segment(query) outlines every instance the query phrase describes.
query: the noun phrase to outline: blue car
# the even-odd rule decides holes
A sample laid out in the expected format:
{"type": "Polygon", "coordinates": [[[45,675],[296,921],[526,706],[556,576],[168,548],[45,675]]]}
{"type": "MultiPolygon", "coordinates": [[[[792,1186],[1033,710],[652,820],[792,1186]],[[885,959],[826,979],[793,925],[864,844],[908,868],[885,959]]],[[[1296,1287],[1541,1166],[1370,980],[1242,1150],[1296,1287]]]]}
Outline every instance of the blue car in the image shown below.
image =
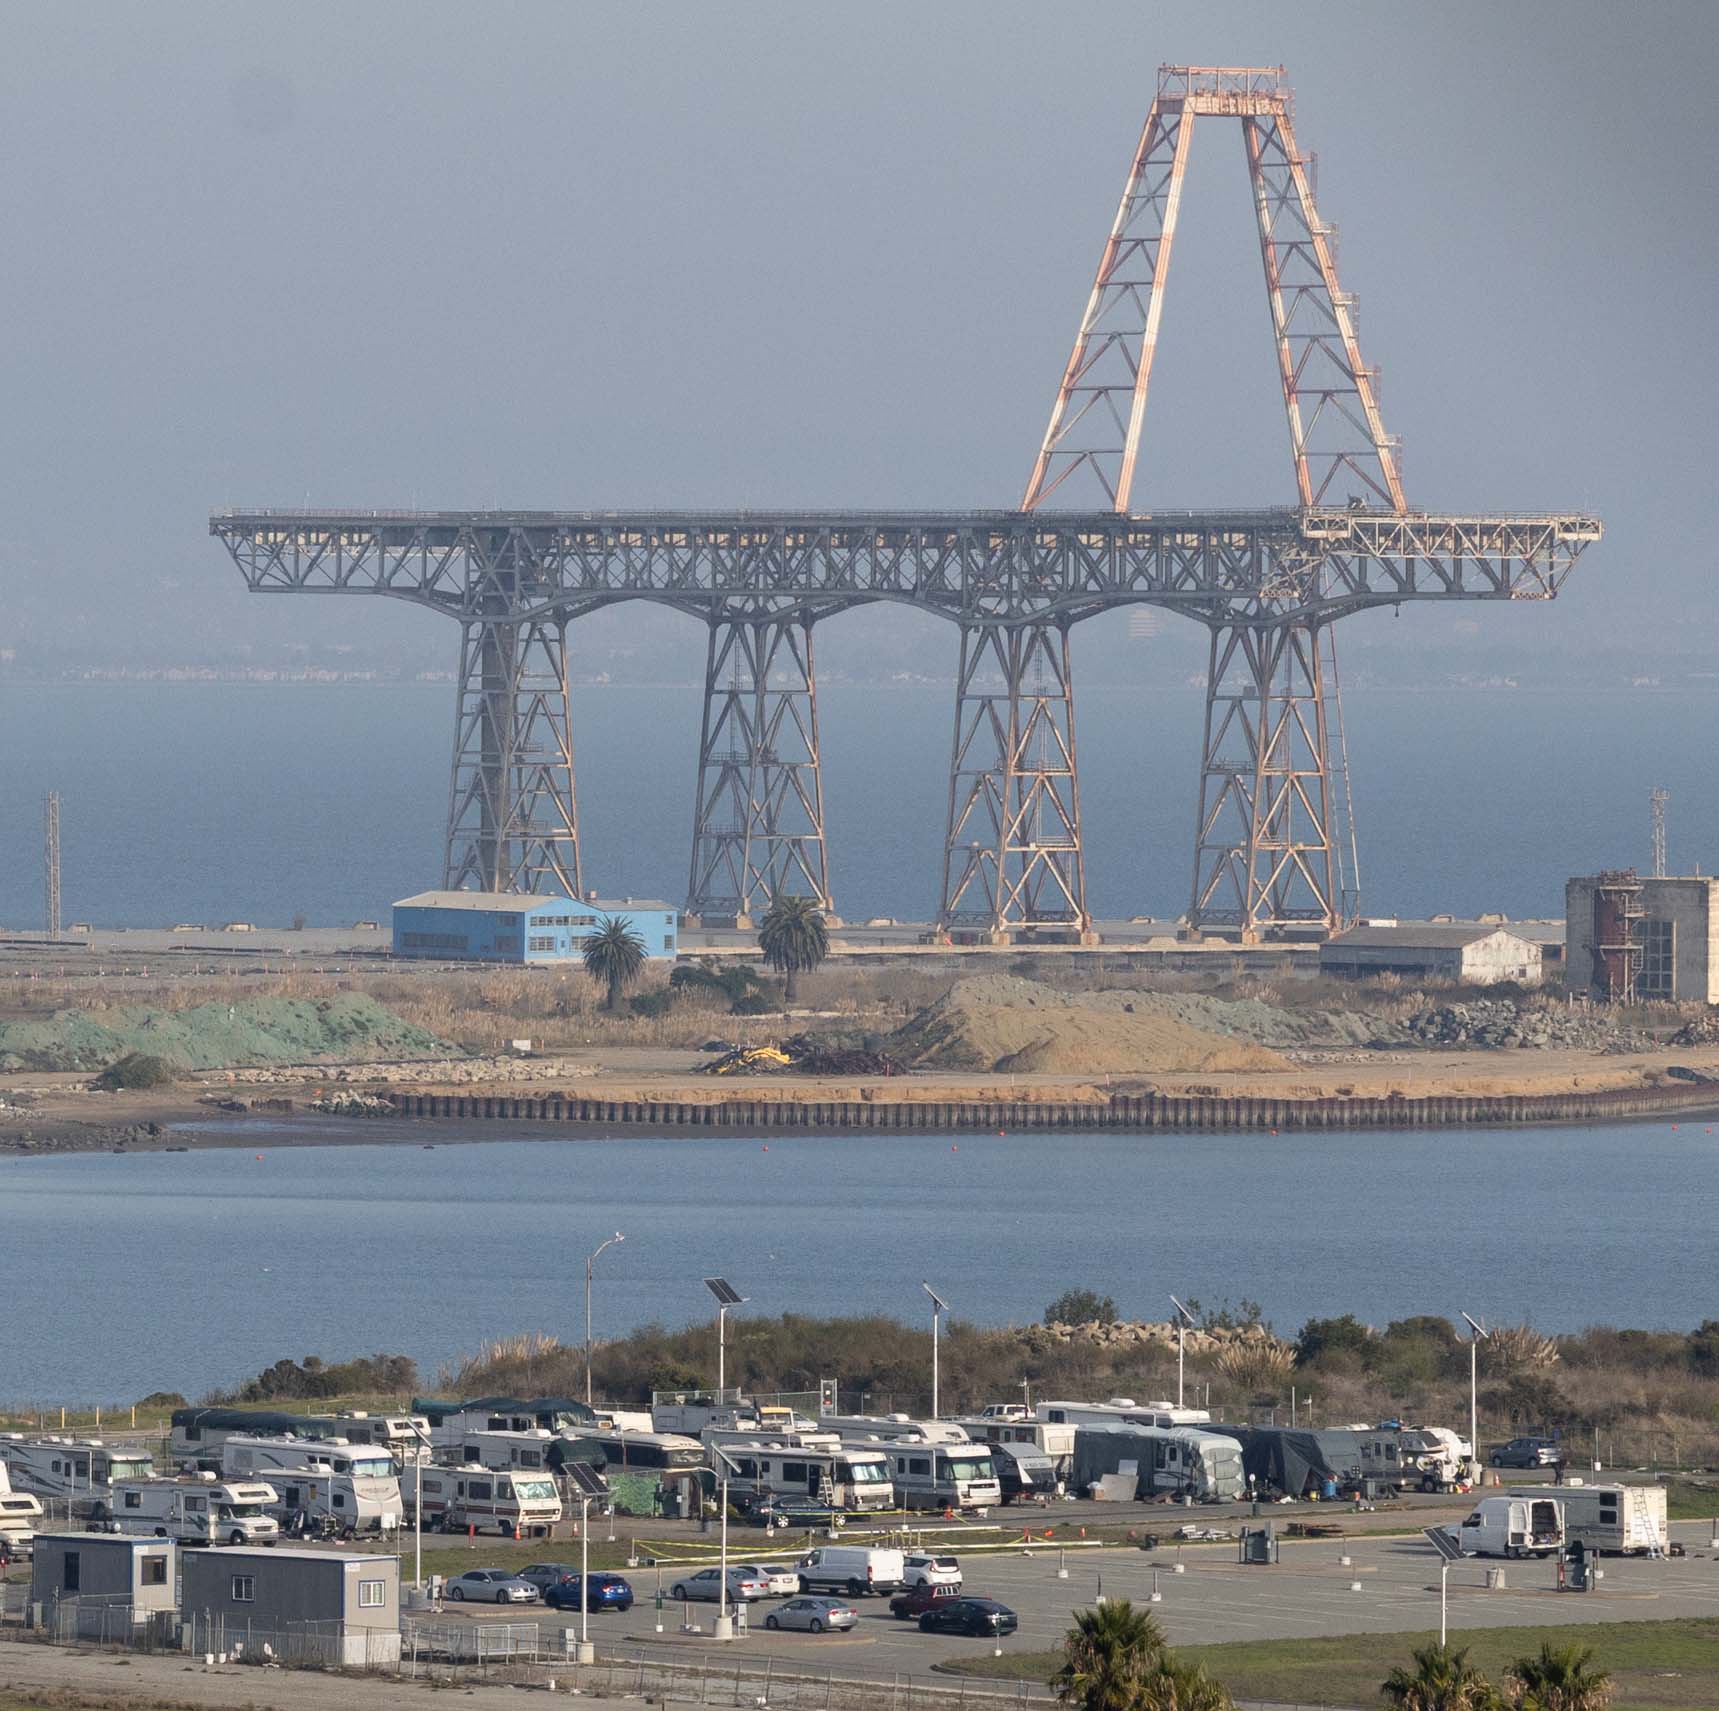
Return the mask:
{"type": "MultiPolygon", "coordinates": [[[[614,1610],[624,1612],[632,1608],[634,1601],[634,1590],[624,1577],[613,1573],[593,1572],[586,1579],[590,1610],[614,1610]]],[[[545,1589],[543,1599],[548,1607],[558,1609],[581,1609],[579,1576],[575,1575],[555,1582],[545,1589]]]]}

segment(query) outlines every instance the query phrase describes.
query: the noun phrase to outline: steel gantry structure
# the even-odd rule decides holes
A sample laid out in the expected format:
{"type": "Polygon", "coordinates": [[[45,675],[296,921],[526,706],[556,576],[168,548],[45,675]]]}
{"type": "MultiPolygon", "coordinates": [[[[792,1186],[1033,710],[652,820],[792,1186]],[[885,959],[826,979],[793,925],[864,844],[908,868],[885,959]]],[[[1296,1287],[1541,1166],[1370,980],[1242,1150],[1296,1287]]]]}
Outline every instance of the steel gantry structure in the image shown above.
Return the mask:
{"type": "Polygon", "coordinates": [[[812,639],[815,622],[855,605],[894,600],[957,623],[961,644],[938,926],[963,939],[1088,936],[1069,635],[1076,622],[1112,606],[1144,602],[1182,613],[1209,628],[1210,656],[1189,926],[1255,939],[1342,924],[1341,779],[1332,624],[1363,608],[1425,601],[1550,599],[1601,525],[1579,513],[1470,516],[1410,511],[1333,259],[1332,232],[1317,216],[1281,70],[1165,67],[1020,509],[991,512],[226,512],[209,520],[253,591],[384,594],[441,610],[463,627],[459,703],[444,865],[447,886],[578,892],[580,878],[567,671],[567,626],[604,603],[640,598],[670,605],[707,623],[708,646],[687,910],[708,922],[744,924],[779,891],[832,901],[825,844],[812,639]],[[1299,502],[1272,511],[1136,512],[1129,507],[1193,120],[1201,115],[1240,119],[1253,192],[1299,502]]]}

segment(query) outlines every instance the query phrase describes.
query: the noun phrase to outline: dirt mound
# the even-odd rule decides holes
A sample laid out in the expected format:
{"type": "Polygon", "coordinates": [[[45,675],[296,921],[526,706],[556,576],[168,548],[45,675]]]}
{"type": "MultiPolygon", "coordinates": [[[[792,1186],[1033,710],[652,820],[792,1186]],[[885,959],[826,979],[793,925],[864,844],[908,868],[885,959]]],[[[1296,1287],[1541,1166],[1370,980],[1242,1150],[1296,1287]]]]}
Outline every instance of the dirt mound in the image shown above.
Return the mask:
{"type": "Polygon", "coordinates": [[[255,999],[233,1004],[216,1002],[176,1010],[126,1006],[104,1011],[63,1010],[45,1019],[0,1024],[0,1071],[96,1071],[132,1054],[146,1054],[180,1070],[289,1063],[360,1062],[445,1055],[453,1049],[371,999],[357,994],[331,1000],[255,999]]]}
{"type": "Polygon", "coordinates": [[[891,1041],[894,1052],[918,1068],[976,1072],[1058,1074],[1163,1073],[1290,1070],[1287,1059],[1256,1045],[1195,1027],[1157,1008],[1150,993],[1065,993],[1029,980],[1003,976],[983,976],[956,982],[945,995],[907,1022],[891,1041]]]}

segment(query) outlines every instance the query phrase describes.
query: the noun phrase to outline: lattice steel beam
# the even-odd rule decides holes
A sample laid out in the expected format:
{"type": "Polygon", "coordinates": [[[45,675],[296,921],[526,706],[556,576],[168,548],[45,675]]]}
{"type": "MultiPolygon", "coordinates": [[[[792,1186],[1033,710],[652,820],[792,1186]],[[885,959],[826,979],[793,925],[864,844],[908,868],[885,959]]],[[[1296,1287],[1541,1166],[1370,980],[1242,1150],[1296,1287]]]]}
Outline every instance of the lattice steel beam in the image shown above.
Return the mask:
{"type": "Polygon", "coordinates": [[[814,897],[826,913],[834,913],[828,882],[811,622],[801,618],[762,617],[710,623],[687,911],[707,924],[745,927],[780,894],[814,897]]]}
{"type": "Polygon", "coordinates": [[[581,879],[564,623],[552,615],[513,621],[498,598],[499,616],[468,621],[462,627],[461,661],[444,864],[445,888],[579,896],[581,879]]]}
{"type": "Polygon", "coordinates": [[[1091,934],[1085,903],[1071,673],[1066,625],[964,624],[962,630],[939,929],[950,934],[978,934],[999,943],[1023,936],[1081,939],[1091,934]]]}

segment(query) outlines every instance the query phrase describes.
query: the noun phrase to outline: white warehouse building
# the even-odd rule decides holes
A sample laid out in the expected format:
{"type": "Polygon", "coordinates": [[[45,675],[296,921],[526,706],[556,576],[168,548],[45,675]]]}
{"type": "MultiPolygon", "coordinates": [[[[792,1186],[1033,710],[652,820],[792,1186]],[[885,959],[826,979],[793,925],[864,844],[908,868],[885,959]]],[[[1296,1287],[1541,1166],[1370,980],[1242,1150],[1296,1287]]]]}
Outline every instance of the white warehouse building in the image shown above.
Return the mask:
{"type": "Polygon", "coordinates": [[[1476,986],[1503,983],[1538,984],[1542,976],[1541,944],[1493,924],[1406,923],[1399,925],[1365,925],[1335,935],[1319,948],[1320,972],[1351,979],[1386,973],[1418,977],[1438,977],[1476,986]]]}

